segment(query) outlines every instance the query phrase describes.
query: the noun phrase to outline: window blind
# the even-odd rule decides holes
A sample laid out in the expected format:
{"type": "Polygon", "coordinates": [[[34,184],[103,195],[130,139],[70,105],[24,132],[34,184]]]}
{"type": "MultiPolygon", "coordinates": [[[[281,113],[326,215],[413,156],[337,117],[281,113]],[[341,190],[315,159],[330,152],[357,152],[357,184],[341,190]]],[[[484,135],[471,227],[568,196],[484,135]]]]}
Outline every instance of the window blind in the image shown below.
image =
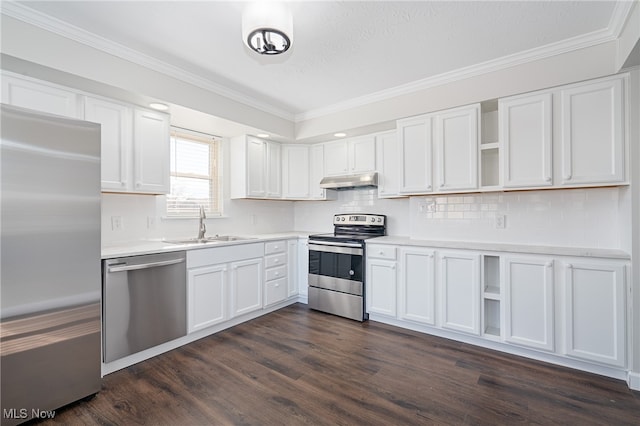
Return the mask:
{"type": "Polygon", "coordinates": [[[203,206],[209,216],[221,215],[220,203],[219,148],[219,141],[213,136],[190,132],[182,129],[172,128],[170,142],[170,179],[171,191],[167,198],[167,217],[197,217],[199,213],[199,207],[203,206]]]}

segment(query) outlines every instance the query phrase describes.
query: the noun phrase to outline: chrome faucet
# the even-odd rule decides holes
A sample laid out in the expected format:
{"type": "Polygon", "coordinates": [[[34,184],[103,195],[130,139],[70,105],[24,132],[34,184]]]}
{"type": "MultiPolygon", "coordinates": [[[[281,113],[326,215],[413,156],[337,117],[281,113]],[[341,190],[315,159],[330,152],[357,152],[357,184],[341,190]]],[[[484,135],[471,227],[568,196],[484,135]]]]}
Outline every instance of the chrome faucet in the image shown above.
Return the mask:
{"type": "Polygon", "coordinates": [[[207,218],[206,217],[205,211],[203,206],[200,206],[199,213],[199,228],[197,240],[201,240],[205,238],[206,229],[206,226],[203,220],[207,218]]]}

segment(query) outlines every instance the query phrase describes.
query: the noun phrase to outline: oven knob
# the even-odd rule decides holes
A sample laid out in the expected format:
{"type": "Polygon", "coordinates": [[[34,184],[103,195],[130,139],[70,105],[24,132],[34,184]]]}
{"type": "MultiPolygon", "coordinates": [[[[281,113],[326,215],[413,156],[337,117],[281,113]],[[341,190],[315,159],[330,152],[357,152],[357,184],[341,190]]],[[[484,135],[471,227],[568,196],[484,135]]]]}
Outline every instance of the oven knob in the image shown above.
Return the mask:
{"type": "Polygon", "coordinates": [[[341,221],[345,221],[345,217],[341,217],[341,221]]]}
{"type": "Polygon", "coordinates": [[[371,222],[375,222],[375,218],[372,217],[371,220],[371,222]]]}
{"type": "Polygon", "coordinates": [[[381,218],[377,218],[377,222],[381,222],[383,220],[381,218]]]}
{"type": "Polygon", "coordinates": [[[352,270],[350,270],[349,273],[350,276],[352,276],[356,273],[352,270]]]}

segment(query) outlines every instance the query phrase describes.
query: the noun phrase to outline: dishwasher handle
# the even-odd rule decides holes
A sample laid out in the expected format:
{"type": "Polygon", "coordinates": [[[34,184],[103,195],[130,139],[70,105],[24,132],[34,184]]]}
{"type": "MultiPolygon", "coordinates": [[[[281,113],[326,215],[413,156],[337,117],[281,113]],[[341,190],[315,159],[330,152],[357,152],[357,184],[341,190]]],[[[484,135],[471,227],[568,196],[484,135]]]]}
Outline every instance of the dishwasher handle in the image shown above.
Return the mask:
{"type": "Polygon", "coordinates": [[[146,269],[151,268],[171,265],[181,263],[185,261],[185,258],[174,259],[165,261],[153,262],[146,263],[121,266],[117,265],[109,266],[108,268],[108,272],[111,273],[129,271],[146,269]]]}

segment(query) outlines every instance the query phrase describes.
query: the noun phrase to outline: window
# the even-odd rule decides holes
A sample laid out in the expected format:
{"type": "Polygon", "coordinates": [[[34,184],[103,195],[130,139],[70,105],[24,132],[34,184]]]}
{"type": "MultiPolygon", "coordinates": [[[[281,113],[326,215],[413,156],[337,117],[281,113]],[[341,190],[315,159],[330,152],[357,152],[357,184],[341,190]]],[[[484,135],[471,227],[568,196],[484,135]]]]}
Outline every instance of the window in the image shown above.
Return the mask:
{"type": "Polygon", "coordinates": [[[200,205],[204,207],[209,216],[221,215],[220,202],[219,154],[219,141],[213,136],[188,131],[172,127],[170,142],[170,182],[171,190],[167,198],[167,216],[172,217],[198,217],[200,205]]]}

